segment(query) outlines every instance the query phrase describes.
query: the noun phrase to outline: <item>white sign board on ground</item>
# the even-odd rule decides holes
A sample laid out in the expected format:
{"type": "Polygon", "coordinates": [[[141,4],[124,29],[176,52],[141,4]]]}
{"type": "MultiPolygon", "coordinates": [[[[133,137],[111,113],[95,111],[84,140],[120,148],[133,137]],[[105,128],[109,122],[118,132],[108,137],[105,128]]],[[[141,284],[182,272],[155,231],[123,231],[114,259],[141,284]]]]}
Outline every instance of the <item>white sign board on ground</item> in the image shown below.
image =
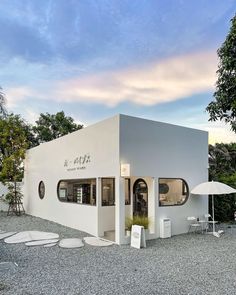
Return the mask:
{"type": "Polygon", "coordinates": [[[139,250],[142,246],[143,247],[145,248],[146,246],[145,231],[143,226],[136,225],[132,225],[131,236],[131,247],[138,248],[139,250]]]}

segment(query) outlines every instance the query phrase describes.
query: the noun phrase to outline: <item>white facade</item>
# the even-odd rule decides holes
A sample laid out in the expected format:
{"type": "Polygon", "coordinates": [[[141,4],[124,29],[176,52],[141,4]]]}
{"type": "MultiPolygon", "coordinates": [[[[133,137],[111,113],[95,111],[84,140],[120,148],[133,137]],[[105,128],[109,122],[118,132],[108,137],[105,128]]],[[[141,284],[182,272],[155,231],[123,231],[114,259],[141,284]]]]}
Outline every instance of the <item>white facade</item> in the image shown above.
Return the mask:
{"type": "MultiPolygon", "coordinates": [[[[190,196],[183,205],[173,206],[160,206],[159,199],[159,185],[160,179],[169,179],[169,194],[172,186],[171,179],[184,179],[188,185],[190,191],[195,185],[208,180],[208,137],[207,132],[122,115],[118,115],[70,134],[27,151],[25,166],[24,206],[27,213],[87,232],[93,235],[103,237],[105,232],[114,231],[116,243],[121,244],[125,243],[129,240],[125,235],[125,218],[134,214],[134,200],[133,187],[138,178],[145,181],[147,185],[147,199],[145,212],[151,221],[149,228],[150,233],[149,238],[156,238],[160,236],[160,218],[171,218],[172,235],[187,232],[188,228],[187,216],[201,216],[208,212],[207,198],[190,196]],[[96,206],[70,202],[62,202],[58,199],[57,192],[59,181],[76,180],[77,179],[93,179],[96,184],[96,206]],[[106,187],[103,182],[103,178],[115,179],[115,206],[105,206],[102,200],[106,187]],[[122,172],[128,174],[126,178],[130,179],[130,204],[125,204],[125,178],[121,176],[121,164],[127,164],[122,172]],[[45,183],[45,197],[40,200],[38,191],[40,180],[45,183]],[[83,163],[79,163],[77,159],[82,159],[83,163]]],[[[173,203],[164,200],[162,204],[166,205],[173,203]]],[[[69,194],[69,186],[65,191],[69,194]]]]}

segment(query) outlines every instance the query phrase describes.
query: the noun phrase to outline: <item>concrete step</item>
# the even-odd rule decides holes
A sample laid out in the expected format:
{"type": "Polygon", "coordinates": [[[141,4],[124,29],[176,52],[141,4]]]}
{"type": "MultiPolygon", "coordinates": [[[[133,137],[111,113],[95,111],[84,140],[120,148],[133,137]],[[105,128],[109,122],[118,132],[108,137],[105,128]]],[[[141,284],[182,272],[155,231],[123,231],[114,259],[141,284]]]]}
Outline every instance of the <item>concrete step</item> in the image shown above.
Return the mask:
{"type": "Polygon", "coordinates": [[[104,233],[104,237],[103,238],[111,241],[115,241],[115,231],[114,230],[112,231],[105,231],[104,233]]]}

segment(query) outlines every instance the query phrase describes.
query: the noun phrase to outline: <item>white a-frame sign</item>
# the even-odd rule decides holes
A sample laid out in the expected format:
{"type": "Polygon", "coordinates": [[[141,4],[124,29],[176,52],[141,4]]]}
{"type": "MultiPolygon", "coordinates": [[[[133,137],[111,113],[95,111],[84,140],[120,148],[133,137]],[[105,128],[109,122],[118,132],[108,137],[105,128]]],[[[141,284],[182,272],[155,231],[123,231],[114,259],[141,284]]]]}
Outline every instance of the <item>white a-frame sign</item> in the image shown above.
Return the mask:
{"type": "Polygon", "coordinates": [[[146,248],[146,244],[145,231],[143,226],[135,225],[132,226],[131,235],[131,247],[137,248],[140,249],[142,247],[146,248]]]}

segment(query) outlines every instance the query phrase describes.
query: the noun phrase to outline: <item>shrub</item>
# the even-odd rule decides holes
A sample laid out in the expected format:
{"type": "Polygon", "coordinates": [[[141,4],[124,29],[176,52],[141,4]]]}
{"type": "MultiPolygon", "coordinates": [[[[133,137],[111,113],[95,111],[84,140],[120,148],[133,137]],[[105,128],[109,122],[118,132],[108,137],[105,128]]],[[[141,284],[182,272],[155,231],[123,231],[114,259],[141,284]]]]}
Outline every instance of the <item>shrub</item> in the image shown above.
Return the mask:
{"type": "Polygon", "coordinates": [[[133,217],[134,218],[130,217],[126,218],[126,223],[125,221],[126,228],[127,230],[131,230],[133,224],[134,225],[139,225],[144,227],[144,229],[148,229],[148,227],[150,223],[150,222],[149,218],[144,216],[137,215],[133,217]]]}

